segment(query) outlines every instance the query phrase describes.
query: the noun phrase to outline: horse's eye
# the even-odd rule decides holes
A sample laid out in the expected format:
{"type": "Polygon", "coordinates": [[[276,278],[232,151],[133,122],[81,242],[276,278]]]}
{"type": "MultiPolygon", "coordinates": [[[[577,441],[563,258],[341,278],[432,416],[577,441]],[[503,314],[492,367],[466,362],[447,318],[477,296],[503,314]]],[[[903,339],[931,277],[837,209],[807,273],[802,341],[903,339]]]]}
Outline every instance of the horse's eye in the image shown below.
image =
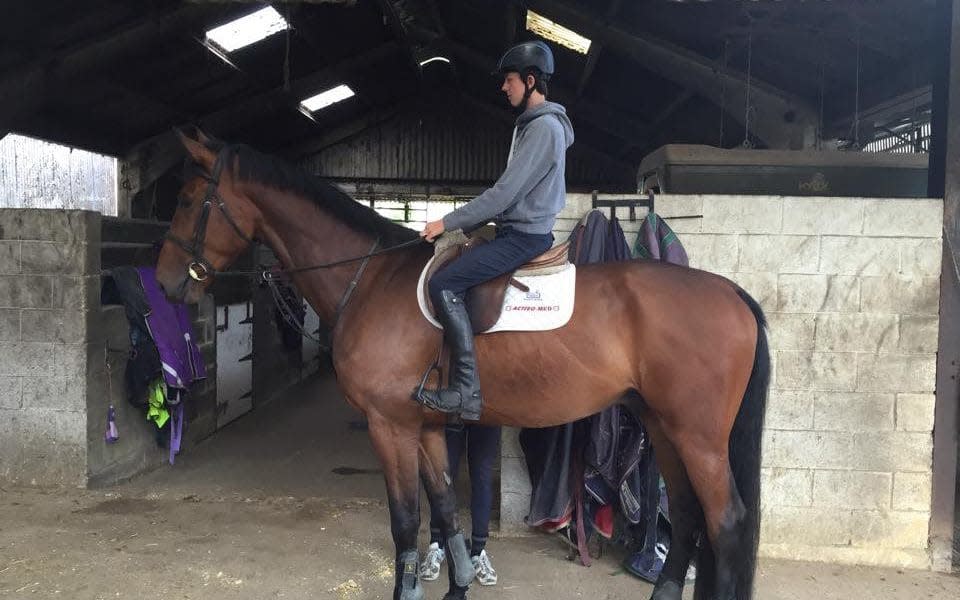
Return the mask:
{"type": "Polygon", "coordinates": [[[178,203],[180,207],[187,208],[191,205],[191,199],[184,195],[179,195],[178,198],[179,202],[178,203]]]}

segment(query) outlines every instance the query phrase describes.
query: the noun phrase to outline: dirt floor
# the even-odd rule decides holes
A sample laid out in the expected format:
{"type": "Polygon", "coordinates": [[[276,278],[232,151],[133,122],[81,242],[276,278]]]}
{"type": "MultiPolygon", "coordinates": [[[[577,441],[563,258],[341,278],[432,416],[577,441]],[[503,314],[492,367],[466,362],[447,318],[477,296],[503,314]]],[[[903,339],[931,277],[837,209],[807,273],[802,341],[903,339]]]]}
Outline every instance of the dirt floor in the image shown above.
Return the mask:
{"type": "MultiPolygon", "coordinates": [[[[393,555],[381,476],[357,416],[340,402],[330,381],[317,380],[243,419],[181,457],[175,467],[160,469],[126,484],[103,490],[0,489],[0,598],[137,599],[385,599],[390,597],[393,555]]],[[[523,538],[493,538],[487,546],[501,579],[496,587],[474,587],[469,597],[543,600],[648,598],[651,587],[623,572],[616,553],[609,553],[588,569],[566,560],[566,548],[552,537],[533,535],[523,538]]],[[[822,564],[764,560],[760,564],[756,597],[761,600],[792,600],[960,598],[960,578],[928,572],[846,567],[822,564]]],[[[428,600],[442,598],[446,578],[425,585],[428,600]]]]}

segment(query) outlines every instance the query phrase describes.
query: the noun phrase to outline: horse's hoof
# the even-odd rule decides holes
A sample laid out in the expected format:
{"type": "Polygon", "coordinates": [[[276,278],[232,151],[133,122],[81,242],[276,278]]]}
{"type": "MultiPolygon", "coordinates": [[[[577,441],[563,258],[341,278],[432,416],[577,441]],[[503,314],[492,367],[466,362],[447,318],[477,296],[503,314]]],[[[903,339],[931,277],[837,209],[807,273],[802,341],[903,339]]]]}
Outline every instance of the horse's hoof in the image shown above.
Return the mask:
{"type": "Polygon", "coordinates": [[[652,600],[682,600],[682,588],[680,584],[674,581],[658,582],[650,599],[652,600]]]}
{"type": "Polygon", "coordinates": [[[467,600],[466,590],[461,592],[449,592],[444,596],[442,600],[467,600]]]}
{"type": "Polygon", "coordinates": [[[399,600],[424,600],[425,596],[423,588],[418,582],[416,586],[412,589],[403,589],[400,595],[399,600]]]}

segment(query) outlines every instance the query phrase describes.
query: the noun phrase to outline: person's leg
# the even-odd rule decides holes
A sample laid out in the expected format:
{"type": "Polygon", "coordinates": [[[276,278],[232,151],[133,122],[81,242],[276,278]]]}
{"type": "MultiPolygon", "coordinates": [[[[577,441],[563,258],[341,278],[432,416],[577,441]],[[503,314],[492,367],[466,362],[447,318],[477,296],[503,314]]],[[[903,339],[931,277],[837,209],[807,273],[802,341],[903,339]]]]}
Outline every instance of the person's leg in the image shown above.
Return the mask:
{"type": "Polygon", "coordinates": [[[514,270],[529,260],[546,251],[552,243],[553,235],[534,236],[509,232],[492,241],[470,250],[435,274],[430,281],[428,287],[437,316],[444,328],[444,338],[451,351],[449,384],[447,388],[436,390],[422,390],[416,399],[430,408],[444,412],[460,412],[464,420],[479,420],[482,404],[473,346],[474,334],[464,302],[465,293],[469,288],[514,270]]]}
{"type": "MultiPolygon", "coordinates": [[[[461,458],[465,445],[466,434],[464,426],[449,426],[445,428],[445,433],[449,471],[451,479],[451,486],[455,485],[461,458]]],[[[440,516],[431,508],[430,530],[431,534],[430,540],[431,544],[437,543],[439,549],[443,550],[444,546],[443,535],[440,516]]]]}
{"type": "Polygon", "coordinates": [[[468,432],[467,447],[471,485],[471,518],[472,522],[471,541],[471,556],[477,556],[485,547],[489,532],[489,524],[492,506],[492,469],[498,453],[501,431],[501,427],[493,426],[470,425],[466,427],[468,432]]]}
{"type": "Polygon", "coordinates": [[[497,575],[485,549],[489,534],[489,525],[492,507],[493,485],[493,465],[499,455],[498,451],[502,428],[494,426],[469,425],[468,430],[467,447],[471,485],[471,518],[472,522],[471,541],[471,558],[477,573],[477,580],[483,585],[494,585],[497,581],[497,575]]]}
{"type": "Polygon", "coordinates": [[[499,235],[493,240],[470,249],[435,273],[431,278],[428,285],[431,301],[439,312],[442,303],[441,292],[446,289],[462,299],[470,288],[495,278],[505,273],[515,270],[530,260],[547,251],[553,243],[553,234],[535,235],[509,231],[499,235]]]}

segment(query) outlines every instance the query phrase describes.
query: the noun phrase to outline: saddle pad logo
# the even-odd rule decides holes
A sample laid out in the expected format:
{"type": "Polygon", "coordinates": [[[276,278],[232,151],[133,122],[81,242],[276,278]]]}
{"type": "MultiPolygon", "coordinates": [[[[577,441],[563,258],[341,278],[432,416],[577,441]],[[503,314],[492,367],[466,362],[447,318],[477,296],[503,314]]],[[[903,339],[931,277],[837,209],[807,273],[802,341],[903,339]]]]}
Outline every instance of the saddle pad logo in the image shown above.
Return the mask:
{"type": "MultiPolygon", "coordinates": [[[[490,333],[500,331],[545,331],[559,328],[567,324],[573,313],[575,296],[576,268],[572,263],[566,269],[552,274],[528,277],[517,277],[518,281],[528,288],[528,291],[523,291],[511,285],[507,288],[500,317],[495,325],[482,333],[490,333]]],[[[426,272],[425,268],[418,286],[418,300],[421,311],[425,318],[436,327],[441,327],[433,315],[429,313],[423,291],[423,278],[426,272]]]]}

